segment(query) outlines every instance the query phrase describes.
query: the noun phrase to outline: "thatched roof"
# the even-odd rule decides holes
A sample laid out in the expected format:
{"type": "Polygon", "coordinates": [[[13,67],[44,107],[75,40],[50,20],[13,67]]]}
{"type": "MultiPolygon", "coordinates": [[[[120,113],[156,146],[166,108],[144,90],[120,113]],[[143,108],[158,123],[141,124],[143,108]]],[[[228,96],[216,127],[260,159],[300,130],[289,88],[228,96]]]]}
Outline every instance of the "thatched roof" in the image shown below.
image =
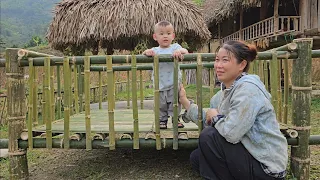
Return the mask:
{"type": "Polygon", "coordinates": [[[230,17],[235,15],[240,12],[240,8],[243,8],[244,10],[257,5],[260,1],[261,0],[206,0],[203,5],[204,11],[204,18],[207,24],[211,24],[218,23],[230,17]]]}
{"type": "Polygon", "coordinates": [[[54,11],[55,15],[49,27],[47,34],[47,38],[51,46],[56,49],[62,50],[67,47],[84,47],[88,49],[96,46],[98,42],[105,48],[124,49],[131,50],[142,40],[147,40],[154,42],[152,38],[153,28],[156,23],[162,20],[166,20],[172,23],[175,29],[176,35],[191,45],[199,45],[210,39],[210,33],[205,23],[200,9],[189,0],[64,0],[57,4],[54,11]]]}

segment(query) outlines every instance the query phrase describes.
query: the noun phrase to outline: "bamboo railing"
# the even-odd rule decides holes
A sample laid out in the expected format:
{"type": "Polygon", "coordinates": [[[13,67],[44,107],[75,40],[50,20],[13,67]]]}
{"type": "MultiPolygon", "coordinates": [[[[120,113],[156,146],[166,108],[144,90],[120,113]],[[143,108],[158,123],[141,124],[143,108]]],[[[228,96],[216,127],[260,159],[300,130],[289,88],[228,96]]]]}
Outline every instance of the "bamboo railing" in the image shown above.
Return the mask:
{"type": "Polygon", "coordinates": [[[275,17],[271,17],[258,22],[251,25],[231,34],[221,39],[222,44],[223,43],[227,41],[233,40],[237,40],[252,41],[262,38],[269,37],[282,33],[291,32],[300,32],[301,30],[301,17],[299,16],[279,16],[278,19],[279,25],[277,29],[276,30],[274,29],[275,17]]]}
{"type": "MultiPolygon", "coordinates": [[[[88,149],[99,148],[108,148],[113,151],[117,147],[131,147],[135,149],[142,147],[149,147],[160,149],[170,146],[174,149],[181,147],[195,147],[198,141],[194,139],[183,140],[178,138],[179,133],[177,128],[178,80],[178,61],[173,59],[170,55],[155,56],[154,58],[140,55],[134,56],[98,56],[74,57],[71,63],[68,58],[54,57],[18,58],[16,49],[8,49],[6,66],[8,79],[8,101],[9,139],[8,143],[10,153],[12,153],[10,163],[26,162],[25,152],[20,150],[19,147],[26,147],[25,140],[17,140],[24,130],[25,114],[24,108],[25,102],[25,89],[20,77],[24,76],[23,66],[30,66],[31,75],[35,66],[44,66],[45,71],[44,78],[44,91],[45,95],[44,110],[44,115],[46,118],[46,128],[45,139],[34,138],[30,133],[27,139],[29,148],[45,147],[49,149],[58,147],[65,148],[84,148],[88,149]],[[65,77],[65,96],[71,96],[71,65],[84,65],[84,82],[83,91],[85,99],[85,116],[86,134],[84,139],[79,135],[78,140],[72,140],[69,133],[70,113],[68,113],[71,102],[70,98],[64,98],[64,132],[63,145],[61,139],[53,138],[51,126],[54,119],[52,110],[54,107],[52,101],[53,96],[52,79],[52,66],[61,66],[62,63],[63,70],[65,77]],[[105,112],[109,117],[108,139],[98,140],[92,140],[91,128],[90,95],[90,73],[93,69],[92,64],[106,64],[108,87],[108,111],[105,112]],[[137,107],[137,70],[149,69],[149,66],[137,66],[137,63],[153,63],[155,86],[154,92],[155,96],[155,139],[142,139],[138,137],[139,129],[139,111],[137,107]],[[115,103],[114,80],[114,72],[127,70],[129,68],[132,73],[132,81],[133,115],[132,119],[133,123],[133,140],[121,140],[116,139],[114,108],[115,103]],[[173,125],[173,138],[166,140],[160,138],[159,115],[159,62],[174,62],[174,80],[175,92],[173,125]],[[119,63],[131,63],[131,66],[113,66],[119,63]]],[[[294,177],[309,177],[308,170],[310,164],[308,147],[309,143],[320,143],[318,137],[314,137],[310,138],[310,114],[311,80],[310,76],[311,66],[311,57],[320,57],[320,50],[311,50],[312,39],[299,39],[295,41],[297,48],[290,50],[289,46],[286,46],[266,52],[259,52],[257,56],[257,62],[251,66],[251,71],[263,77],[265,83],[269,85],[272,96],[282,96],[279,91],[280,83],[279,69],[280,67],[279,59],[293,59],[293,68],[295,72],[292,81],[292,87],[293,95],[292,104],[293,112],[292,119],[294,128],[299,134],[299,142],[296,138],[288,142],[295,145],[292,150],[291,168],[296,173],[294,177]],[[268,82],[268,69],[270,69],[271,80],[268,82]],[[303,66],[307,68],[300,68],[303,66]]],[[[202,68],[206,66],[213,67],[213,63],[202,63],[213,61],[216,54],[202,54],[186,54],[183,61],[195,61],[196,64],[185,65],[185,67],[197,69],[197,79],[202,79],[202,68]]],[[[202,129],[202,82],[197,80],[197,103],[199,107],[198,127],[200,133],[202,129]]],[[[18,179],[27,176],[27,167],[24,165],[24,169],[17,172],[12,168],[10,174],[18,179]]],[[[281,121],[281,116],[279,112],[282,105],[278,100],[273,99],[274,108],[276,109],[278,119],[281,121]]],[[[28,101],[32,102],[35,92],[32,91],[28,101]]],[[[28,85],[32,88],[34,81],[30,80],[28,85]]],[[[29,120],[34,119],[33,114],[29,113],[29,120]]],[[[28,132],[32,130],[32,126],[28,125],[28,132]]],[[[34,106],[28,106],[30,112],[34,106]]],[[[183,70],[183,64],[179,67],[183,70]]],[[[31,78],[36,77],[32,74],[31,78]]]]}

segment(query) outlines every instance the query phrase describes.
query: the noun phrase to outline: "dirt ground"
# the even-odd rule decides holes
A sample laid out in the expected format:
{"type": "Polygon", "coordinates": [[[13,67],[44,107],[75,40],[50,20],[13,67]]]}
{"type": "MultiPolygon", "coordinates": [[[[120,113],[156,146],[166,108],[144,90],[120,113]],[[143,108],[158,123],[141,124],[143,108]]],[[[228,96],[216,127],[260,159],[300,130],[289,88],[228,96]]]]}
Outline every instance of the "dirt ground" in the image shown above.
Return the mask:
{"type": "Polygon", "coordinates": [[[48,157],[38,157],[43,159],[36,164],[32,164],[29,167],[30,179],[39,180],[55,180],[59,179],[63,180],[84,179],[197,179],[201,179],[198,175],[194,174],[189,163],[189,157],[191,150],[184,150],[174,151],[169,149],[160,151],[152,150],[143,150],[135,151],[124,149],[117,149],[116,151],[100,150],[94,150],[90,151],[82,150],[53,150],[50,152],[47,150],[36,150],[49,155],[48,157]]]}

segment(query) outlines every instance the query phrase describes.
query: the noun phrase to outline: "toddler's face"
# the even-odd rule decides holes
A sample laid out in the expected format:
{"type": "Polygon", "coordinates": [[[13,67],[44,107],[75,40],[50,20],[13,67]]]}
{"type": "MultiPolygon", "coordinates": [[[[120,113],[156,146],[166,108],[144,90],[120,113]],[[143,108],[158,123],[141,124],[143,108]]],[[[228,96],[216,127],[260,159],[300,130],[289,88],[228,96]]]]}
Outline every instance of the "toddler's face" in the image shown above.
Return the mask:
{"type": "Polygon", "coordinates": [[[158,26],[156,29],[155,33],[153,35],[154,40],[156,40],[161,48],[168,48],[171,44],[175,36],[174,31],[174,27],[173,29],[172,25],[167,25],[169,26],[158,26]]]}

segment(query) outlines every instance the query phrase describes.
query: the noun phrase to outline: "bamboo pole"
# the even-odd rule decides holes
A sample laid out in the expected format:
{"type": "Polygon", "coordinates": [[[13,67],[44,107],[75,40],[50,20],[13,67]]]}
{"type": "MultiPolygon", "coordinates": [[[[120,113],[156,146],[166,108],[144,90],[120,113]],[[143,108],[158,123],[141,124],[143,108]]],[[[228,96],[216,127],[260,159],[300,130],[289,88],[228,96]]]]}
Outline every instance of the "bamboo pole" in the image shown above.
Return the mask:
{"type": "Polygon", "coordinates": [[[132,98],[133,116],[133,124],[134,128],[133,143],[133,149],[139,149],[139,128],[138,113],[137,96],[137,73],[136,60],[135,55],[132,55],[132,60],[131,64],[132,68],[131,73],[132,71],[132,98]]]}
{"type": "MultiPolygon", "coordinates": [[[[297,58],[297,52],[280,51],[276,51],[277,55],[279,59],[287,58],[288,57],[290,59],[297,58]]],[[[113,64],[131,63],[131,58],[126,58],[126,55],[114,55],[113,58],[113,64]]],[[[105,60],[106,56],[90,56],[90,64],[103,64],[105,60]]],[[[272,54],[270,52],[266,51],[267,52],[258,52],[256,60],[267,60],[272,58],[272,54]]],[[[210,62],[214,61],[215,57],[215,53],[200,53],[201,56],[203,60],[203,62],[210,62]]],[[[153,61],[152,57],[148,57],[144,55],[137,55],[137,63],[152,63],[153,61]]],[[[185,62],[192,61],[196,61],[197,55],[194,53],[190,54],[192,53],[184,55],[184,60],[185,62]]],[[[54,66],[61,64],[63,62],[63,58],[61,57],[52,57],[51,60],[51,65],[54,66]]],[[[159,62],[173,62],[173,57],[170,55],[161,55],[160,58],[159,62]]],[[[76,56],[78,57],[74,57],[74,63],[78,65],[83,65],[84,63],[84,57],[82,56],[76,56]]],[[[43,66],[44,58],[40,57],[41,58],[34,58],[34,66],[43,66]]],[[[315,58],[320,57],[320,50],[313,50],[312,53],[313,53],[312,57],[315,58]]],[[[23,59],[19,62],[21,66],[28,66],[28,61],[23,59]]]]}
{"type": "Polygon", "coordinates": [[[102,109],[102,75],[100,70],[99,73],[99,109],[102,109]]]}
{"type": "Polygon", "coordinates": [[[70,90],[71,84],[70,80],[68,76],[70,73],[70,69],[69,58],[65,56],[63,66],[64,84],[64,123],[64,147],[65,149],[69,149],[70,147],[70,139],[69,141],[70,133],[70,102],[68,99],[69,96],[71,96],[71,94],[70,90]]]}
{"type": "Polygon", "coordinates": [[[9,161],[9,179],[28,179],[28,166],[27,161],[26,150],[19,149],[18,144],[18,140],[20,137],[20,135],[25,127],[26,117],[26,109],[25,105],[26,101],[25,95],[24,74],[24,68],[19,67],[19,60],[17,55],[18,49],[6,49],[6,60],[7,94],[8,103],[7,110],[8,128],[9,130],[8,135],[9,143],[8,141],[9,161]]]}
{"type": "Polygon", "coordinates": [[[281,63],[282,65],[282,61],[281,59],[279,60],[278,61],[277,67],[278,71],[278,83],[279,83],[277,88],[278,98],[277,108],[278,110],[277,119],[280,121],[278,122],[283,122],[282,115],[282,89],[281,82],[282,70],[281,63]]]}
{"type": "Polygon", "coordinates": [[[180,67],[182,70],[182,82],[184,87],[188,86],[187,85],[186,77],[186,73],[184,69],[181,68],[181,64],[180,67]]]}
{"type": "Polygon", "coordinates": [[[61,92],[61,85],[60,70],[60,65],[58,65],[56,70],[57,72],[57,119],[61,119],[62,115],[61,108],[61,99],[62,101],[61,92]]]}
{"type": "Polygon", "coordinates": [[[289,91],[289,80],[288,63],[288,59],[284,59],[284,106],[283,104],[284,112],[283,121],[286,125],[287,123],[288,111],[288,107],[289,91]]]}
{"type": "Polygon", "coordinates": [[[310,128],[311,95],[312,88],[311,73],[312,64],[311,51],[313,42],[311,38],[305,38],[303,39],[297,39],[293,40],[298,44],[298,58],[293,61],[292,85],[292,121],[293,125],[296,129],[299,134],[298,146],[292,146],[291,149],[291,166],[290,166],[294,176],[299,180],[305,180],[309,179],[310,167],[310,150],[309,146],[310,128]]]}
{"type": "Polygon", "coordinates": [[[140,105],[141,109],[144,109],[143,104],[144,106],[143,102],[144,98],[144,93],[142,92],[144,92],[143,75],[142,70],[138,71],[140,72],[140,105]]]}
{"type": "Polygon", "coordinates": [[[74,73],[74,91],[75,107],[75,113],[78,114],[79,114],[79,88],[78,81],[79,83],[78,78],[79,80],[78,74],[79,76],[78,72],[78,68],[79,69],[76,64],[73,65],[74,73]]]}
{"type": "Polygon", "coordinates": [[[272,104],[275,110],[277,117],[278,122],[280,120],[278,116],[279,115],[278,112],[278,92],[277,94],[279,82],[278,80],[279,78],[278,72],[279,74],[278,67],[277,57],[276,53],[273,53],[273,57],[271,61],[270,62],[270,80],[271,90],[272,100],[272,104]]]}
{"type": "Polygon", "coordinates": [[[54,82],[54,67],[52,67],[54,66],[50,67],[50,95],[51,99],[50,110],[52,111],[51,114],[51,121],[54,121],[55,119],[55,97],[54,82]]]}
{"type": "Polygon", "coordinates": [[[264,83],[267,90],[269,91],[269,71],[268,70],[269,64],[267,60],[264,60],[264,81],[265,79],[264,83]]]}
{"type": "Polygon", "coordinates": [[[259,65],[257,66],[259,66],[258,70],[259,68],[258,72],[259,71],[258,73],[260,78],[263,83],[264,81],[264,73],[263,68],[264,62],[263,61],[259,61],[258,63],[259,65]]]}
{"type": "Polygon", "coordinates": [[[83,71],[83,66],[79,66],[79,74],[78,72],[79,78],[79,84],[78,82],[79,86],[79,111],[82,112],[83,110],[83,88],[84,88],[83,86],[84,82],[83,84],[84,79],[82,71],[83,71]]]}
{"type": "Polygon", "coordinates": [[[46,93],[44,89],[45,89],[45,82],[44,84],[45,76],[45,72],[44,74],[45,69],[43,66],[42,82],[42,98],[41,102],[42,104],[41,119],[39,119],[39,125],[45,124],[46,123],[45,118],[46,110],[45,106],[46,104],[45,99],[46,93]]]}
{"type": "Polygon", "coordinates": [[[174,95],[173,112],[173,118],[172,116],[173,122],[173,149],[176,150],[178,149],[178,102],[178,88],[179,84],[178,79],[179,67],[178,60],[176,57],[174,60],[174,95]]]}
{"type": "Polygon", "coordinates": [[[34,74],[33,81],[34,79],[33,88],[33,103],[34,101],[33,106],[33,113],[34,121],[34,125],[38,125],[39,124],[38,111],[38,74],[37,69],[38,68],[34,67],[34,74]]]}
{"type": "Polygon", "coordinates": [[[213,97],[214,93],[215,80],[215,76],[214,69],[210,68],[209,71],[209,75],[210,83],[209,81],[210,87],[210,97],[213,97]]]}
{"type": "Polygon", "coordinates": [[[155,123],[156,141],[156,148],[157,150],[161,150],[160,132],[160,118],[159,120],[160,115],[159,111],[160,107],[160,100],[159,83],[159,57],[160,56],[156,55],[154,57],[154,94],[154,107],[155,123]]]}
{"type": "MultiPolygon", "coordinates": [[[[185,149],[189,148],[194,149],[198,147],[198,139],[194,138],[186,140],[178,140],[179,147],[185,149]]],[[[156,145],[156,140],[152,139],[148,139],[140,138],[139,140],[141,148],[146,148],[153,149],[156,145]]],[[[92,145],[93,149],[105,149],[109,147],[105,144],[110,144],[108,139],[103,140],[99,139],[92,141],[92,145]]],[[[86,143],[84,138],[79,140],[70,140],[70,149],[85,149],[86,143]]],[[[116,140],[116,146],[119,148],[132,148],[133,144],[133,141],[129,139],[116,140]]],[[[46,148],[46,143],[44,138],[34,138],[34,148],[46,148]]],[[[320,145],[320,135],[311,135],[309,139],[309,145],[320,145]]],[[[172,147],[173,141],[173,138],[168,139],[161,139],[161,148],[167,148],[172,147]]],[[[19,139],[17,141],[19,148],[23,149],[27,149],[28,145],[28,141],[19,139]]],[[[294,145],[294,146],[298,145],[299,138],[287,138],[288,145],[294,145]]],[[[64,148],[61,145],[61,139],[55,138],[53,141],[53,148],[64,148]]],[[[0,139],[0,149],[8,148],[8,139],[0,139]]]]}
{"type": "Polygon", "coordinates": [[[107,67],[107,71],[108,89],[107,93],[108,99],[108,107],[109,125],[109,148],[110,150],[114,150],[115,148],[115,138],[114,119],[114,80],[113,76],[114,76],[112,68],[112,56],[110,55],[108,55],[106,59],[107,67]]]}
{"type": "Polygon", "coordinates": [[[34,88],[33,90],[34,84],[34,77],[35,69],[33,65],[33,59],[31,58],[29,58],[29,94],[28,99],[29,97],[28,104],[28,119],[27,123],[28,129],[28,142],[30,151],[32,149],[33,149],[33,138],[32,128],[34,119],[33,108],[33,104],[36,102],[33,102],[34,98],[33,99],[34,93],[34,88]]]}
{"type": "Polygon", "coordinates": [[[52,102],[51,92],[51,88],[53,88],[49,86],[52,84],[50,82],[51,77],[50,76],[51,69],[50,68],[50,58],[48,57],[45,58],[44,73],[45,76],[44,81],[44,87],[43,91],[45,92],[44,100],[45,98],[45,112],[44,116],[46,123],[46,139],[47,147],[48,149],[52,149],[52,123],[51,125],[52,119],[52,111],[50,110],[52,102]]]}
{"type": "Polygon", "coordinates": [[[130,109],[130,73],[131,72],[127,71],[127,89],[126,87],[127,91],[127,109],[130,109]]]}
{"type": "Polygon", "coordinates": [[[86,56],[85,61],[84,68],[84,84],[85,102],[85,117],[86,135],[86,148],[87,150],[91,150],[92,149],[91,132],[91,125],[90,106],[90,57],[86,56]]]}
{"type": "Polygon", "coordinates": [[[203,128],[203,122],[202,105],[202,59],[200,54],[198,54],[197,61],[197,67],[196,76],[197,94],[198,113],[198,126],[199,132],[200,134],[203,128]]]}

